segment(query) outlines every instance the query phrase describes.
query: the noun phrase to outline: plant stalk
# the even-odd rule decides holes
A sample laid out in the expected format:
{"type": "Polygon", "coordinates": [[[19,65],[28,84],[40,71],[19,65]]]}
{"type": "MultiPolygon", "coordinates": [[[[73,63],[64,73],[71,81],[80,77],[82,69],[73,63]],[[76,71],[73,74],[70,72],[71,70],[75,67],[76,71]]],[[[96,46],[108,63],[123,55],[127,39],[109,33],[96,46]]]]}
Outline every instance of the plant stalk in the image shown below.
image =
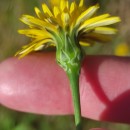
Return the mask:
{"type": "Polygon", "coordinates": [[[70,80],[70,84],[72,96],[74,109],[75,122],[76,126],[76,130],[82,130],[82,123],[81,125],[82,120],[81,117],[82,119],[81,114],[80,100],[79,85],[79,73],[78,69],[73,67],[72,69],[71,67],[71,72],[67,73],[69,80],[70,80]]]}

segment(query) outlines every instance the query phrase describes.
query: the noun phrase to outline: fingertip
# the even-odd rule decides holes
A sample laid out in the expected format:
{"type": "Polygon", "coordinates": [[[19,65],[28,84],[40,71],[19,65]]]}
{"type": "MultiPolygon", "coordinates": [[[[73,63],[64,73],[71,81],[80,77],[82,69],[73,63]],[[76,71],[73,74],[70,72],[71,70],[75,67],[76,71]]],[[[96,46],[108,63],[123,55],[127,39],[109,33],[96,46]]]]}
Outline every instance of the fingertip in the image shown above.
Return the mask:
{"type": "Polygon", "coordinates": [[[69,114],[73,112],[72,106],[71,103],[71,96],[69,87],[69,83],[66,75],[62,69],[56,64],[55,57],[55,53],[49,53],[37,53],[30,55],[27,56],[19,60],[15,57],[16,58],[11,58],[1,63],[0,68],[0,102],[4,105],[17,110],[28,112],[43,114],[69,114]]]}

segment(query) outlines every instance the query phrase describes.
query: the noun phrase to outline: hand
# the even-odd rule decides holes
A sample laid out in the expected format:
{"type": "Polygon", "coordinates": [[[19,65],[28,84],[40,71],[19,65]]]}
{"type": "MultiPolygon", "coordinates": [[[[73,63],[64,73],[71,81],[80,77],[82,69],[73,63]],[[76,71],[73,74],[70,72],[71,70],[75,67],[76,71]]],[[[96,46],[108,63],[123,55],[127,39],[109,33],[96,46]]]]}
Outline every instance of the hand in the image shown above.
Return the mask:
{"type": "MultiPolygon", "coordinates": [[[[38,53],[26,56],[22,59],[18,60],[17,58],[11,58],[7,60],[0,64],[0,102],[4,105],[17,110],[36,113],[45,114],[61,114],[73,114],[73,107],[71,98],[71,94],[68,79],[64,71],[56,64],[55,59],[55,53],[49,53],[38,53]]],[[[130,82],[129,78],[130,72],[130,58],[123,58],[107,56],[89,56],[84,59],[81,72],[80,79],[80,90],[81,100],[82,116],[93,119],[100,120],[110,121],[115,122],[130,123],[130,82]]]]}

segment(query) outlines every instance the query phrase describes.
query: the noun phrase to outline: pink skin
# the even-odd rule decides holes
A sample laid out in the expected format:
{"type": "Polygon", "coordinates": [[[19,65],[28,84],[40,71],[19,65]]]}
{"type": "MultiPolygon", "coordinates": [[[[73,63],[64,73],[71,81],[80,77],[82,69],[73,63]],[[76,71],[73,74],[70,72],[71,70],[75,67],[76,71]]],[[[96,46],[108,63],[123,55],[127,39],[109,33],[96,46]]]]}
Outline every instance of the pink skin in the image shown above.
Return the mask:
{"type": "MultiPolygon", "coordinates": [[[[37,113],[42,114],[56,115],[73,114],[73,106],[72,102],[70,89],[69,85],[69,81],[64,71],[56,64],[55,57],[55,53],[37,53],[29,55],[20,60],[16,58],[11,58],[5,61],[0,64],[0,102],[7,107],[21,111],[37,113]]],[[[130,123],[130,70],[130,58],[124,58],[107,56],[90,56],[85,58],[82,64],[80,79],[80,90],[81,100],[82,116],[93,119],[98,120],[110,121],[115,122],[130,123]]],[[[97,130],[105,130],[103,129],[94,129],[97,130]]]]}

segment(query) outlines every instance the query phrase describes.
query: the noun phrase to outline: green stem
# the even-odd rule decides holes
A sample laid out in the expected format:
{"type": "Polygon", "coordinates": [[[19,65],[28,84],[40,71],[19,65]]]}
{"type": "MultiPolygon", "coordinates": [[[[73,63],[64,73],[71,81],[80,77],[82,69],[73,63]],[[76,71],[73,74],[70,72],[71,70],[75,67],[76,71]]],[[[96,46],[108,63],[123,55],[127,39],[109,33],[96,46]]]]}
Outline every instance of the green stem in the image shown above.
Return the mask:
{"type": "Polygon", "coordinates": [[[57,37],[57,43],[60,43],[55,47],[57,47],[56,56],[57,62],[64,70],[67,74],[70,81],[71,90],[72,94],[74,108],[75,122],[76,126],[76,130],[82,130],[81,125],[81,115],[80,102],[79,85],[79,75],[81,66],[82,56],[82,52],[77,39],[76,38],[75,33],[70,35],[66,32],[63,31],[65,30],[61,30],[61,34],[59,35],[62,37],[57,37]]]}
{"type": "Polygon", "coordinates": [[[70,81],[70,83],[72,95],[74,108],[75,122],[76,126],[76,130],[82,130],[81,117],[82,119],[81,114],[80,100],[79,87],[79,71],[78,71],[76,66],[75,70],[73,66],[73,69],[70,70],[72,71],[67,73],[70,81]]]}

